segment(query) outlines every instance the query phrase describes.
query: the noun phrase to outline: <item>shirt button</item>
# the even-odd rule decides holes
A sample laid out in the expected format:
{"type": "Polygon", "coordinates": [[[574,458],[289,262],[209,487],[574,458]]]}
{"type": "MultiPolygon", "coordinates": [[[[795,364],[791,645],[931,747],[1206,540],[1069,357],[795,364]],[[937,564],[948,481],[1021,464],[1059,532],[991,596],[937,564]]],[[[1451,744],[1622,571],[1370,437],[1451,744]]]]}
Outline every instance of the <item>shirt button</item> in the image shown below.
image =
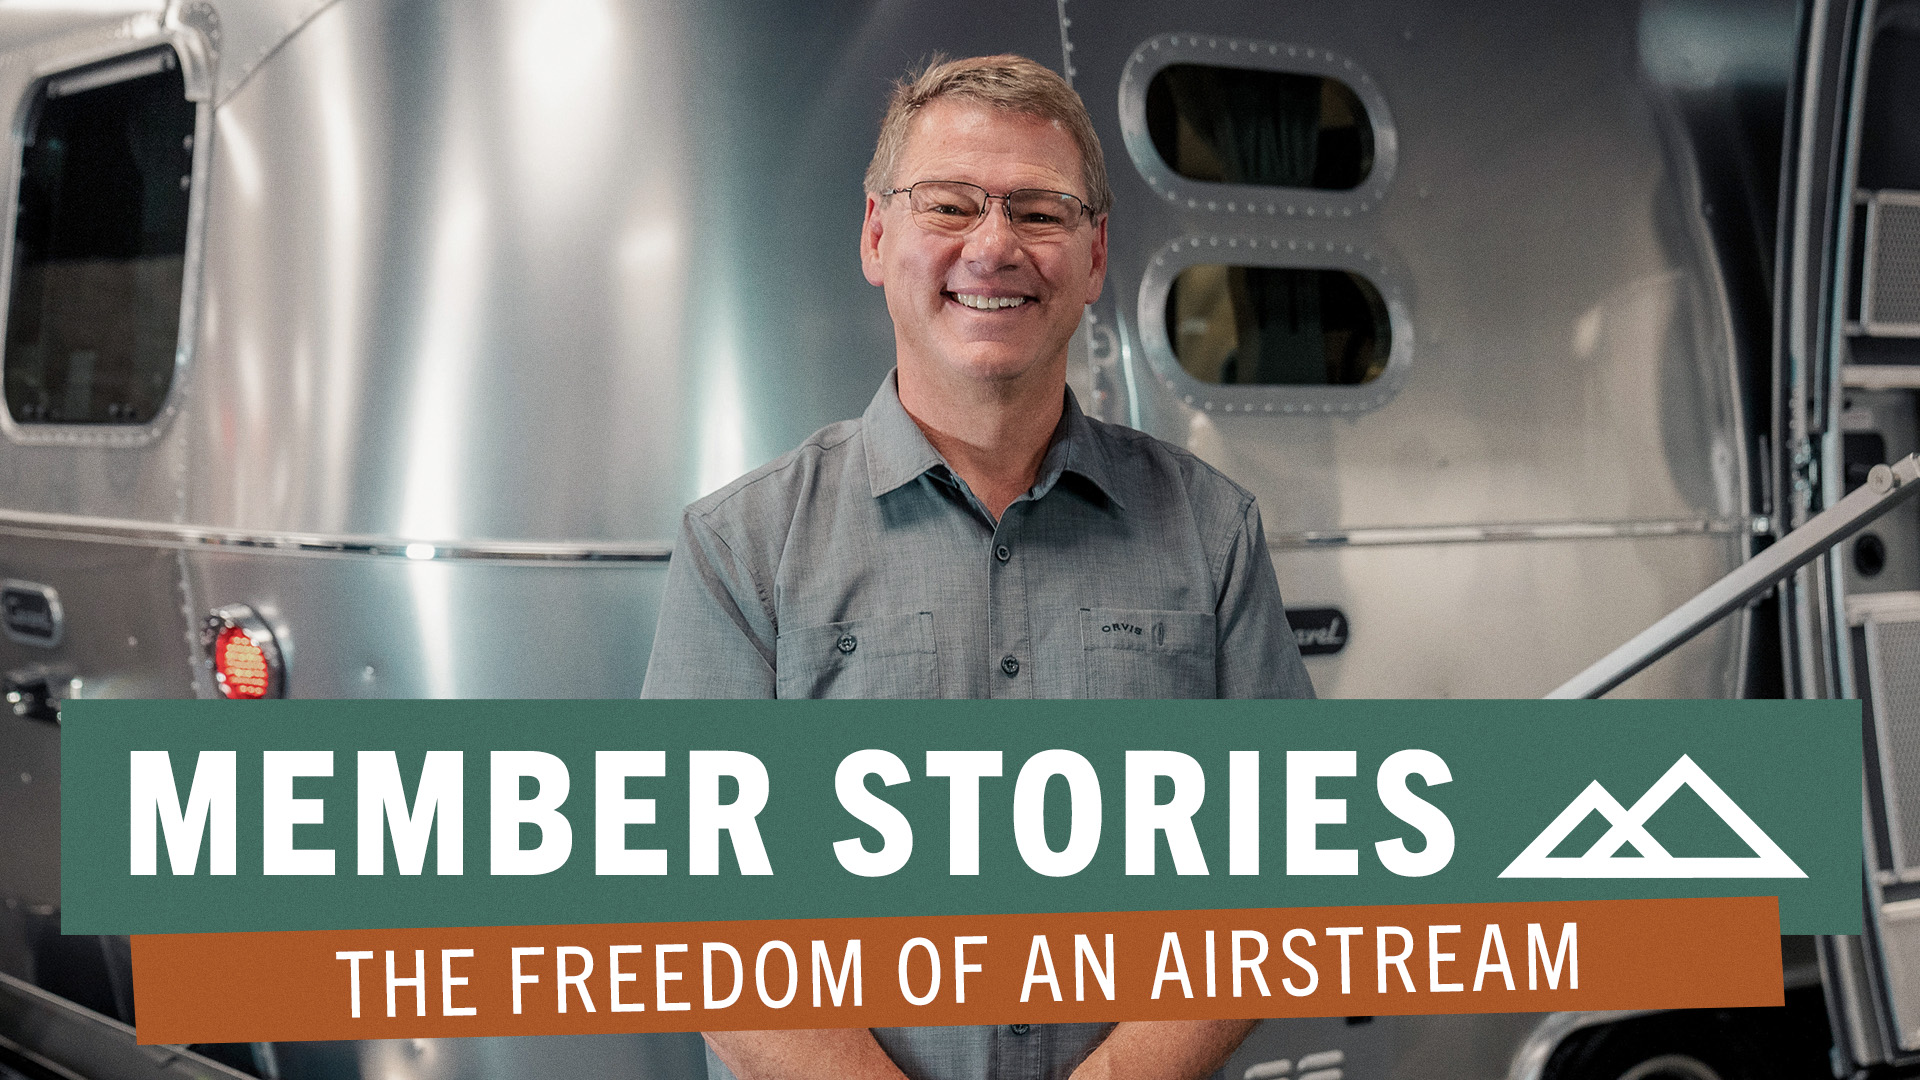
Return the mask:
{"type": "Polygon", "coordinates": [[[1015,1035],[1023,1036],[1029,1033],[1030,1029],[1030,1025],[1024,1024],[1014,1024],[1010,1026],[1010,1031],[1015,1035]]]}
{"type": "Polygon", "coordinates": [[[841,636],[837,643],[838,650],[844,654],[851,654],[857,647],[857,639],[855,635],[849,633],[841,636]]]}
{"type": "Polygon", "coordinates": [[[995,551],[995,555],[998,560],[1003,563],[1009,561],[1011,554],[1010,548],[1005,545],[999,545],[995,551]]]}
{"type": "Polygon", "coordinates": [[[1014,655],[1009,654],[1003,657],[1000,665],[1003,671],[1007,676],[1013,677],[1018,675],[1020,668],[1020,662],[1014,655]]]}

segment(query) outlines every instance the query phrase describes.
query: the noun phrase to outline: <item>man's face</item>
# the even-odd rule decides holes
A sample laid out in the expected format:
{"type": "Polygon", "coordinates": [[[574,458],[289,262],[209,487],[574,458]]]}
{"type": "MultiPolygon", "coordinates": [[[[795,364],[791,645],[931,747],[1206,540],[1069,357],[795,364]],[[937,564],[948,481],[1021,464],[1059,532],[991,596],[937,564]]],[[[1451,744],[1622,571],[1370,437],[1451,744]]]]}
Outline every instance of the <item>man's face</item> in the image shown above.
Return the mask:
{"type": "MultiPolygon", "coordinates": [[[[1067,345],[1087,305],[1099,298],[1106,265],[1106,222],[1082,220],[1061,243],[1024,243],[1013,231],[999,199],[971,232],[957,236],[931,232],[915,224],[906,194],[878,200],[868,196],[861,248],[864,273],[871,284],[883,286],[896,331],[898,361],[904,375],[928,380],[997,382],[1063,377],[1067,345]]],[[[1002,112],[956,99],[938,99],[917,113],[893,184],[900,189],[930,179],[973,183],[996,195],[1024,188],[1055,190],[1086,198],[1078,149],[1066,131],[1041,118],[1002,112]]]]}

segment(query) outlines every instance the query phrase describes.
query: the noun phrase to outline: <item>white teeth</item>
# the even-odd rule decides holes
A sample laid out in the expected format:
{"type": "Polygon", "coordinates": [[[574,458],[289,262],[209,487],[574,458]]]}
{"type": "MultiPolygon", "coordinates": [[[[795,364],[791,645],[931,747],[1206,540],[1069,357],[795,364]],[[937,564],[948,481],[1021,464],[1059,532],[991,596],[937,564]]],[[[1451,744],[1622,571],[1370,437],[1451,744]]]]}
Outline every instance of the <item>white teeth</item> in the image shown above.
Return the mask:
{"type": "Polygon", "coordinates": [[[955,299],[963,305],[980,310],[994,310],[1018,306],[1026,302],[1027,297],[994,297],[970,294],[954,293],[955,299]]]}

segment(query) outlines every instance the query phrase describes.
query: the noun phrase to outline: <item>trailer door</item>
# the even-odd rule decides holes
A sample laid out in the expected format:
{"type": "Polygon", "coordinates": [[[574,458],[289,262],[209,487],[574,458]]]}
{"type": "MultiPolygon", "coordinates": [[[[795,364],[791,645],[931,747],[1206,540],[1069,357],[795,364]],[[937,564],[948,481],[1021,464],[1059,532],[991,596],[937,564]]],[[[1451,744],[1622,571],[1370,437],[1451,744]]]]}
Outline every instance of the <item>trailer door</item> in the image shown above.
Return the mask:
{"type": "MultiPolygon", "coordinates": [[[[1816,0],[1807,10],[1784,172],[1776,317],[1774,503],[1785,527],[1796,527],[1858,486],[1871,466],[1920,449],[1920,0],[1816,0]]],[[[1822,939],[1820,953],[1838,1054],[1856,1066],[1920,1063],[1920,509],[1904,506],[1783,584],[1781,615],[1790,696],[1863,698],[1866,812],[1865,934],[1822,939]]]]}

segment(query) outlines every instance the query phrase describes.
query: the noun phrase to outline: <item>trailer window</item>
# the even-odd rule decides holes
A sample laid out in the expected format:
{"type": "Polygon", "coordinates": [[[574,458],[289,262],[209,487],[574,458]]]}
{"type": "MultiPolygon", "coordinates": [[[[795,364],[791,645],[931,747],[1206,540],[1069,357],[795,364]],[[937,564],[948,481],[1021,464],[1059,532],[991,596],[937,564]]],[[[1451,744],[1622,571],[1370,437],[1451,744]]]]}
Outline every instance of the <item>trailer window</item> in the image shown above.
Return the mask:
{"type": "Polygon", "coordinates": [[[1352,89],[1337,79],[1275,71],[1181,63],[1162,68],[1148,84],[1145,109],[1150,137],[1161,158],[1178,174],[1190,179],[1236,184],[1347,191],[1360,185],[1371,172],[1374,159],[1374,133],[1366,109],[1352,89]]]}
{"type": "Polygon", "coordinates": [[[1343,270],[1201,264],[1184,268],[1175,280],[1166,305],[1167,333],[1181,367],[1198,381],[1222,385],[1351,386],[1371,382],[1385,371],[1391,350],[1390,323],[1379,291],[1363,277],[1343,270]]]}
{"type": "Polygon", "coordinates": [[[4,347],[4,387],[8,410],[14,422],[41,424],[144,424],[156,417],[173,379],[180,317],[196,106],[187,99],[176,55],[163,49],[48,79],[32,106],[22,159],[4,347]]]}

